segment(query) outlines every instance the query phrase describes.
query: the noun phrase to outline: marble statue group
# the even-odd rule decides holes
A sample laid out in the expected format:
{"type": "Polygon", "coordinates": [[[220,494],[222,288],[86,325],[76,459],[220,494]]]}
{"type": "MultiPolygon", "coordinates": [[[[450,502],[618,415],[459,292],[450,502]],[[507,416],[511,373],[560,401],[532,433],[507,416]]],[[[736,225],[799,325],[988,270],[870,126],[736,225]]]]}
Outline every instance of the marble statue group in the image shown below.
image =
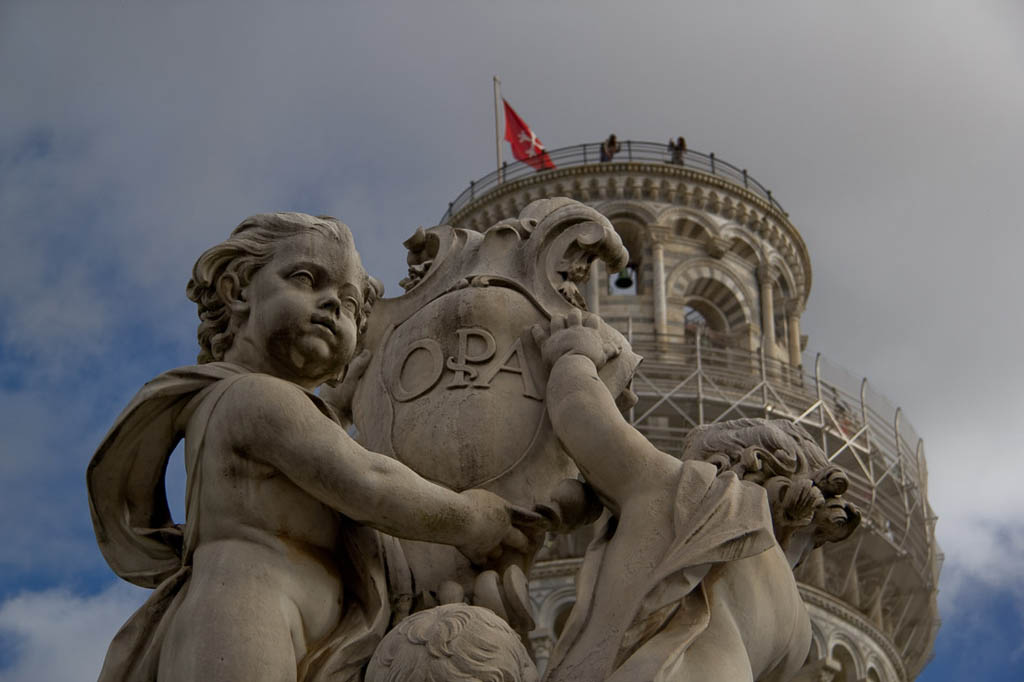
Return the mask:
{"type": "Polygon", "coordinates": [[[391,299],[363,268],[349,228],[334,218],[287,213],[253,215],[196,261],[186,293],[199,309],[199,362],[163,373],[139,389],[97,449],[86,474],[97,544],[116,575],[153,592],[112,640],[100,675],[101,682],[437,682],[449,680],[583,682],[788,680],[807,658],[811,626],[791,572],[815,546],[848,538],[861,517],[843,497],[848,480],[801,428],[785,421],[745,419],[694,428],[686,437],[681,460],[658,450],[622,416],[636,401],[630,382],[641,360],[620,333],[587,311],[580,287],[596,258],[616,272],[629,256],[607,218],[570,198],[542,199],[482,232],[439,226],[418,230],[405,242],[409,272],[400,295],[391,299]],[[531,565],[547,534],[566,533],[594,523],[594,537],[576,577],[577,599],[542,675],[533,662],[527,636],[534,624],[528,589],[531,565]],[[183,439],[187,477],[184,523],[172,520],[163,483],[168,458],[183,439]]]}

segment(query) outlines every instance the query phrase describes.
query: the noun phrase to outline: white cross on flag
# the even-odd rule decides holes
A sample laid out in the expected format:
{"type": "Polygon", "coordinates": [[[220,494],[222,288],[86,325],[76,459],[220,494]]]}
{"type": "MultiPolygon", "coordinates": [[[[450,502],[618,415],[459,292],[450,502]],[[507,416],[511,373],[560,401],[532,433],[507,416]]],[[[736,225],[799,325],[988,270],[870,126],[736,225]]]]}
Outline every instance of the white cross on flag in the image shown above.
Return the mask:
{"type": "Polygon", "coordinates": [[[556,167],[549,157],[544,146],[532,131],[506,101],[503,100],[506,118],[505,131],[505,139],[510,143],[513,155],[517,160],[525,162],[537,170],[552,169],[556,167]]]}

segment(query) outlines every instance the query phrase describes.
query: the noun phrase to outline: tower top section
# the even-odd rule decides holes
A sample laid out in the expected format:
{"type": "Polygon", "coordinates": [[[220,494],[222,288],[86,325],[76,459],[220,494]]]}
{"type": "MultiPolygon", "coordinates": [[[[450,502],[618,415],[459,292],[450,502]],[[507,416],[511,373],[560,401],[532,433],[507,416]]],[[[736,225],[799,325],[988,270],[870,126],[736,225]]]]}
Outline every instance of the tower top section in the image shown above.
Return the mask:
{"type": "Polygon", "coordinates": [[[522,212],[533,200],[566,196],[585,204],[607,218],[629,253],[625,267],[592,261],[582,291],[586,306],[627,337],[633,350],[645,357],[633,387],[638,399],[629,419],[660,450],[678,455],[692,427],[741,417],[786,418],[807,428],[831,461],[844,469],[850,480],[849,495],[865,516],[851,543],[816,550],[797,578],[815,625],[815,658],[834,656],[850,679],[908,680],[914,677],[929,659],[938,626],[936,592],[942,557],[934,535],[936,518],[927,500],[927,473],[922,442],[889,401],[873,392],[865,379],[859,386],[821,357],[804,356],[807,338],[801,331],[801,318],[811,286],[811,266],[806,244],[775,196],[745,170],[711,155],[663,143],[611,140],[547,151],[554,168],[535,170],[538,161],[512,163],[475,181],[450,204],[441,222],[481,233],[522,212]]]}
{"type": "Polygon", "coordinates": [[[647,231],[670,239],[674,235],[703,242],[712,256],[737,248],[740,252],[753,251],[748,257],[788,279],[792,296],[803,308],[811,285],[810,257],[803,239],[772,192],[744,169],[710,154],[687,149],[680,154],[667,144],[647,141],[621,140],[612,161],[602,161],[601,143],[585,143],[547,152],[556,168],[539,172],[526,162],[513,162],[474,181],[450,204],[440,222],[481,231],[506,215],[515,215],[533,199],[565,195],[596,207],[613,221],[616,213],[630,214],[632,220],[641,215],[647,231]]]}

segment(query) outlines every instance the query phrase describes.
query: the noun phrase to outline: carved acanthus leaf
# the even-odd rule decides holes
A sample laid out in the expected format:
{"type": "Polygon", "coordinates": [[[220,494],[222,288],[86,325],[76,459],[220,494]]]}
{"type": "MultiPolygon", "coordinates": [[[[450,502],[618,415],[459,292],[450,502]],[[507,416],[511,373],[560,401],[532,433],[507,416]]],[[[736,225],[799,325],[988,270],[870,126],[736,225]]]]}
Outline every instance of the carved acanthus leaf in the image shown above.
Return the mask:
{"type": "Polygon", "coordinates": [[[628,261],[628,253],[608,219],[595,210],[570,199],[562,197],[536,201],[526,207],[520,214],[520,221],[533,221],[535,225],[528,250],[537,268],[537,273],[567,301],[577,307],[586,308],[577,286],[589,277],[591,262],[600,258],[613,271],[621,269],[628,261]]]}
{"type": "Polygon", "coordinates": [[[841,468],[829,463],[823,452],[802,427],[785,420],[741,419],[694,428],[685,439],[683,460],[701,460],[715,464],[719,471],[731,471],[744,480],[761,485],[766,489],[776,539],[788,555],[791,544],[800,561],[810,548],[847,539],[860,523],[861,515],[856,507],[842,498],[849,485],[849,478],[841,468]],[[793,545],[797,533],[804,539],[793,545]]]}

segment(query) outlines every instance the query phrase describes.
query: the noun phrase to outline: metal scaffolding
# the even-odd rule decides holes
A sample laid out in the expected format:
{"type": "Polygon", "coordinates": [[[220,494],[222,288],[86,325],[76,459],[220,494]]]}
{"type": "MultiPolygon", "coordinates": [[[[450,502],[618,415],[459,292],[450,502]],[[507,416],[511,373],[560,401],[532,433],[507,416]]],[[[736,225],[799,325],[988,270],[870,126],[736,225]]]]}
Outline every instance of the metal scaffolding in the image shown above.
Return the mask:
{"type": "Polygon", "coordinates": [[[812,372],[766,357],[764,353],[713,347],[699,329],[694,337],[632,336],[633,349],[645,357],[632,385],[639,398],[631,422],[661,450],[680,457],[684,436],[694,426],[747,417],[788,419],[808,430],[819,442],[829,460],[842,466],[850,477],[850,489],[845,495],[863,511],[863,524],[851,541],[823,549],[828,583],[817,586],[866,614],[895,645],[898,657],[912,677],[927,662],[938,621],[935,598],[942,557],[934,540],[935,517],[927,501],[927,481],[923,443],[903,417],[902,411],[872,390],[866,378],[855,389],[848,373],[826,361],[820,354],[808,359],[812,372]]]}
{"type": "MultiPolygon", "coordinates": [[[[689,150],[678,158],[670,146],[655,142],[624,141],[613,161],[601,162],[596,143],[548,151],[556,169],[539,171],[524,163],[510,164],[473,182],[449,206],[440,222],[481,231],[539,198],[566,196],[590,204],[610,218],[636,259],[632,296],[603,291],[602,278],[613,275],[595,266],[587,293],[588,306],[629,337],[635,351],[645,357],[632,385],[640,400],[628,417],[657,448],[680,457],[685,435],[695,426],[744,417],[787,419],[803,426],[819,443],[828,458],[846,471],[851,483],[845,497],[860,508],[864,519],[849,541],[819,547],[796,572],[805,600],[825,622],[835,616],[847,644],[854,638],[886,656],[897,670],[881,679],[912,680],[929,660],[938,625],[936,594],[942,558],[934,536],[936,518],[927,501],[927,476],[923,443],[900,410],[868,384],[818,355],[801,357],[800,316],[810,288],[810,261],[801,237],[772,193],[743,169],[712,155],[689,150]],[[718,299],[707,299],[703,290],[669,289],[669,271],[693,259],[698,275],[721,284],[718,299]],[[722,313],[710,322],[703,309],[687,308],[697,298],[722,313]],[[746,313],[731,321],[722,312],[725,308],[746,313]],[[773,264],[791,273],[788,280],[773,270],[773,264]],[[784,292],[772,282],[777,279],[789,286],[784,292]]],[[[571,579],[587,541],[585,531],[553,539],[534,569],[531,593],[552,617],[571,602],[571,579]]],[[[543,630],[532,640],[537,652],[552,644],[556,628],[543,630]]],[[[828,658],[831,648],[818,646],[823,664],[834,672],[840,664],[828,658]]]]}

